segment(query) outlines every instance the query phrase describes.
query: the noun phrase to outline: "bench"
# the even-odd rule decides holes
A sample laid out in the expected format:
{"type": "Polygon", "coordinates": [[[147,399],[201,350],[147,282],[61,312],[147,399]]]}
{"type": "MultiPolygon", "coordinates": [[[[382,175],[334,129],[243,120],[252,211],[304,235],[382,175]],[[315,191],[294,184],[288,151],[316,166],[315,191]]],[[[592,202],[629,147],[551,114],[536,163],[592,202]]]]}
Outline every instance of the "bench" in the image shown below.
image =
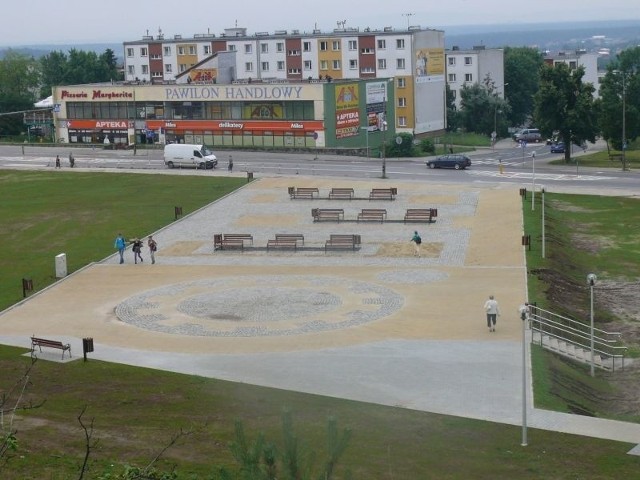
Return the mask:
{"type": "Polygon", "coordinates": [[[31,349],[32,355],[36,347],[38,347],[40,352],[42,352],[41,348],[44,347],[54,348],[62,350],[62,359],[64,359],[64,355],[67,350],[69,353],[69,357],[72,358],[71,352],[71,348],[70,344],[64,344],[60,341],[50,340],[36,337],[32,335],[31,340],[31,349]]]}
{"type": "Polygon", "coordinates": [[[238,248],[244,251],[245,241],[250,242],[251,246],[253,243],[253,239],[252,235],[248,234],[214,234],[214,250],[221,250],[229,248],[238,248]]]}
{"type": "Polygon", "coordinates": [[[300,242],[300,246],[304,246],[304,235],[302,234],[276,234],[275,237],[276,240],[295,240],[296,242],[300,242]]]}
{"type": "Polygon", "coordinates": [[[612,161],[617,161],[622,162],[624,158],[623,154],[610,154],[609,156],[609,160],[612,161]]]}
{"type": "Polygon", "coordinates": [[[378,221],[382,223],[386,219],[387,213],[387,209],[363,209],[357,216],[357,221],[378,221]]]}
{"type": "Polygon", "coordinates": [[[394,200],[397,193],[397,188],[375,188],[371,190],[369,196],[369,200],[394,200]]]}
{"type": "Polygon", "coordinates": [[[350,234],[332,234],[329,239],[325,243],[325,254],[328,249],[349,249],[355,251],[357,247],[361,245],[361,239],[360,235],[350,234]]]}
{"type": "Polygon", "coordinates": [[[297,240],[294,238],[277,238],[275,239],[269,239],[267,242],[267,251],[273,248],[291,248],[297,251],[297,240]]]}
{"type": "Polygon", "coordinates": [[[325,221],[339,221],[344,219],[344,209],[312,209],[312,216],[314,222],[325,221]]]}
{"type": "Polygon", "coordinates": [[[329,199],[343,199],[352,200],[354,196],[354,188],[332,188],[329,194],[329,199]]]}
{"type": "Polygon", "coordinates": [[[288,190],[291,199],[300,199],[298,198],[311,199],[319,197],[319,188],[304,187],[298,188],[293,187],[289,187],[288,190]]]}
{"type": "Polygon", "coordinates": [[[431,208],[427,209],[407,209],[404,218],[404,223],[410,222],[431,223],[437,215],[436,210],[431,208]]]}

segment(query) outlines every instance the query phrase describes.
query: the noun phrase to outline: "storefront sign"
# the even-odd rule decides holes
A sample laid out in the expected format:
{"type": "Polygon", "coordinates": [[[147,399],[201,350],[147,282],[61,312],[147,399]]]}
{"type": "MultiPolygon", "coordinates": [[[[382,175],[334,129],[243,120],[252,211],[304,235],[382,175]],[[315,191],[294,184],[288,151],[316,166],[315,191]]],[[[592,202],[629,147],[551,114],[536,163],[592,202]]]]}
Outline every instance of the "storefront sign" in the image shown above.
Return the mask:
{"type": "Polygon", "coordinates": [[[67,128],[72,129],[82,129],[105,130],[124,130],[133,128],[133,122],[126,120],[111,120],[107,121],[101,120],[67,120],[67,128]]]}
{"type": "Polygon", "coordinates": [[[302,121],[298,122],[278,121],[239,121],[175,120],[146,120],[146,128],[156,130],[161,128],[179,131],[191,130],[206,131],[236,131],[240,130],[255,131],[290,131],[294,130],[309,131],[323,130],[324,126],[322,121],[302,121]]]}
{"type": "Polygon", "coordinates": [[[294,100],[301,99],[302,86],[294,86],[262,85],[250,86],[244,85],[242,86],[195,86],[165,87],[165,100],[173,101],[178,100],[251,100],[255,99],[260,100],[294,100]]]}
{"type": "Polygon", "coordinates": [[[134,98],[133,93],[128,91],[113,91],[93,90],[90,92],[82,90],[77,91],[61,90],[61,100],[97,100],[132,99],[134,98]]]}

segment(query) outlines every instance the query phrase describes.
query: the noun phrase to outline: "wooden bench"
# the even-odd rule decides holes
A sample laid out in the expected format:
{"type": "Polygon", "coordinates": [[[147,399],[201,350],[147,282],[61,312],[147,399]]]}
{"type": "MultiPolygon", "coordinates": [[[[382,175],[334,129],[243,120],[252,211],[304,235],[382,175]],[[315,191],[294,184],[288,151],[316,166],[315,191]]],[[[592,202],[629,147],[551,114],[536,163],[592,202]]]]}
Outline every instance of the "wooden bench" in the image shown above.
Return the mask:
{"type": "Polygon", "coordinates": [[[275,237],[276,240],[295,240],[297,244],[298,241],[302,247],[303,245],[304,247],[304,235],[302,234],[276,234],[275,237]]]}
{"type": "Polygon", "coordinates": [[[312,216],[314,222],[325,221],[339,221],[344,219],[344,209],[321,209],[312,209],[312,216]]]}
{"type": "Polygon", "coordinates": [[[354,250],[361,245],[361,239],[360,235],[352,234],[332,234],[329,239],[325,243],[325,254],[328,249],[347,249],[354,250]]]}
{"type": "Polygon", "coordinates": [[[69,357],[72,358],[71,352],[71,348],[70,344],[64,344],[60,341],[50,340],[36,337],[32,335],[31,340],[31,349],[32,355],[36,347],[38,347],[40,352],[42,352],[41,348],[46,347],[58,349],[62,350],[62,359],[64,359],[64,355],[67,350],[69,353],[69,357]]]}
{"type": "Polygon", "coordinates": [[[252,246],[253,242],[253,236],[249,234],[214,234],[214,251],[219,250],[231,248],[238,248],[244,251],[245,241],[250,243],[252,246]]]}
{"type": "Polygon", "coordinates": [[[404,222],[430,223],[434,220],[432,219],[438,215],[434,213],[435,209],[407,209],[404,218],[404,222]]]}
{"type": "Polygon", "coordinates": [[[362,209],[360,213],[358,213],[357,217],[357,221],[378,221],[382,223],[386,219],[387,213],[387,209],[362,209]]]}
{"type": "Polygon", "coordinates": [[[369,196],[369,200],[394,200],[397,193],[397,188],[375,188],[371,190],[369,196]]]}
{"type": "Polygon", "coordinates": [[[622,154],[609,154],[609,160],[612,161],[617,161],[622,162],[622,161],[624,157],[622,154]]]}
{"type": "Polygon", "coordinates": [[[269,239],[267,242],[267,251],[273,248],[291,248],[297,251],[297,246],[298,244],[296,238],[278,238],[274,239],[269,239]]]}
{"type": "Polygon", "coordinates": [[[319,188],[304,187],[298,188],[293,187],[289,187],[288,190],[291,199],[300,199],[302,198],[307,199],[311,199],[319,197],[319,188]]]}
{"type": "Polygon", "coordinates": [[[341,199],[352,200],[354,196],[354,188],[332,188],[329,194],[329,199],[341,199]]]}

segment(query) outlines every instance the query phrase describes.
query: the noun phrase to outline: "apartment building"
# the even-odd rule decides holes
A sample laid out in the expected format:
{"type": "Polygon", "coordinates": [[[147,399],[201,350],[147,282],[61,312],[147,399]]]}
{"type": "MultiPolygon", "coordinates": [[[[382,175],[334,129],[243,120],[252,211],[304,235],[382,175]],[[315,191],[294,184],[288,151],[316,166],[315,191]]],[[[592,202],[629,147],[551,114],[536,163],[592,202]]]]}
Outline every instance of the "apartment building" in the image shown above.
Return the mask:
{"type": "Polygon", "coordinates": [[[581,66],[584,67],[583,83],[590,83],[595,87],[594,98],[599,97],[598,53],[592,52],[588,52],[585,50],[578,50],[569,52],[561,51],[554,54],[550,52],[545,52],[544,58],[544,62],[549,65],[557,65],[563,63],[567,65],[572,71],[581,66]]]}
{"type": "Polygon", "coordinates": [[[141,40],[124,42],[125,81],[130,83],[171,84],[186,78],[191,82],[206,82],[219,84],[329,81],[387,79],[393,83],[394,125],[397,130],[412,133],[418,137],[438,135],[445,129],[445,65],[444,31],[411,27],[402,31],[387,27],[379,30],[372,29],[340,28],[328,33],[315,30],[309,33],[300,30],[248,33],[245,28],[226,28],[222,34],[197,34],[187,39],[179,35],[167,39],[162,33],[156,36],[144,36],[141,40]],[[218,57],[216,68],[210,67],[213,57],[218,57]],[[229,61],[228,53],[234,53],[233,61],[229,61]]]}
{"type": "Polygon", "coordinates": [[[460,92],[464,86],[480,83],[488,79],[493,82],[496,93],[504,99],[504,53],[502,49],[487,49],[483,46],[477,46],[470,50],[461,50],[455,46],[446,51],[446,80],[455,99],[456,106],[459,110],[461,101],[460,92]]]}

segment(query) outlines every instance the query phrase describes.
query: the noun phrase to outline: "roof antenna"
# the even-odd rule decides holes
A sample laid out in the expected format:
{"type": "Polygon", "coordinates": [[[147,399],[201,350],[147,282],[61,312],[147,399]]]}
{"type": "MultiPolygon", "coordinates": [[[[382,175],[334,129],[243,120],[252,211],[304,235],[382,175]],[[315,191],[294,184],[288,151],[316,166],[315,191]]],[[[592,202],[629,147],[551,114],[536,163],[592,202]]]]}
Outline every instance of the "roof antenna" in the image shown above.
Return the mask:
{"type": "Polygon", "coordinates": [[[416,14],[413,13],[405,13],[401,15],[407,17],[407,28],[409,31],[410,25],[410,17],[416,14]]]}

